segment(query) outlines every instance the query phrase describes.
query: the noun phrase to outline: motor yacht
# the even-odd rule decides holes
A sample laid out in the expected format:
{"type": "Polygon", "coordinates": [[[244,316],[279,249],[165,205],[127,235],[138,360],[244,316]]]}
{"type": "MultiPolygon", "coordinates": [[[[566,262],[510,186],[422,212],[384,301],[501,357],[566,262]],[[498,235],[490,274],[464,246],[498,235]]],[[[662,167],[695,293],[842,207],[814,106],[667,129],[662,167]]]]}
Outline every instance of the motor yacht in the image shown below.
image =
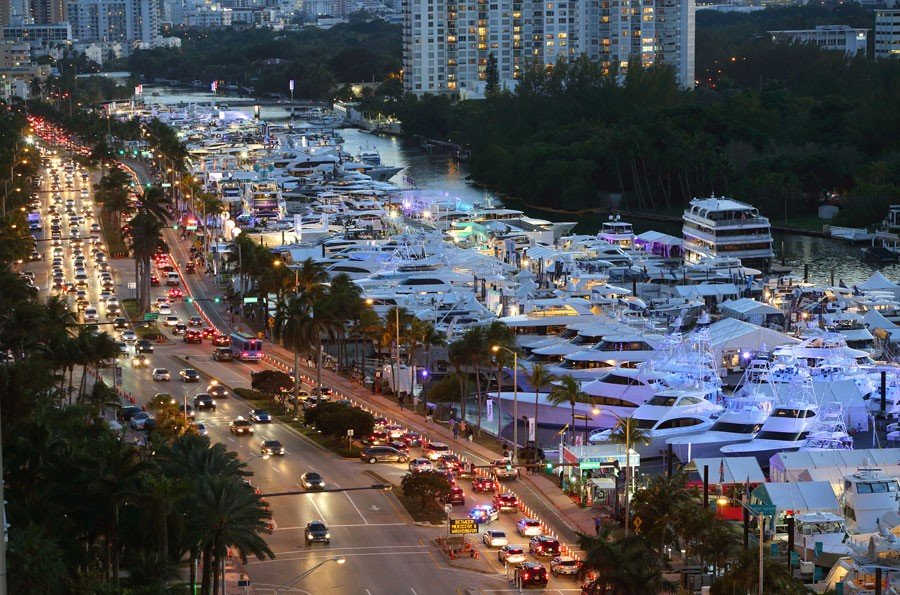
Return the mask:
{"type": "Polygon", "coordinates": [[[806,399],[788,399],[776,406],[760,430],[752,440],[726,445],[720,448],[721,455],[730,456],[755,456],[763,467],[768,467],[770,456],[779,452],[796,450],[801,447],[812,429],[817,425],[818,405],[806,399]]]}
{"type": "Polygon", "coordinates": [[[649,361],[658,355],[657,346],[662,337],[658,337],[634,335],[610,335],[589,349],[581,350],[563,356],[563,360],[560,364],[549,366],[550,372],[558,376],[569,375],[580,380],[591,380],[603,374],[609,369],[617,366],[628,367],[635,367],[640,363],[649,361]]]}
{"type": "Polygon", "coordinates": [[[715,422],[708,430],[701,433],[675,437],[667,440],[667,444],[672,446],[673,453],[682,463],[687,463],[694,459],[720,456],[722,446],[750,441],[755,438],[772,412],[773,404],[771,398],[750,396],[748,397],[733,397],[726,399],[725,409],[715,422]]]}

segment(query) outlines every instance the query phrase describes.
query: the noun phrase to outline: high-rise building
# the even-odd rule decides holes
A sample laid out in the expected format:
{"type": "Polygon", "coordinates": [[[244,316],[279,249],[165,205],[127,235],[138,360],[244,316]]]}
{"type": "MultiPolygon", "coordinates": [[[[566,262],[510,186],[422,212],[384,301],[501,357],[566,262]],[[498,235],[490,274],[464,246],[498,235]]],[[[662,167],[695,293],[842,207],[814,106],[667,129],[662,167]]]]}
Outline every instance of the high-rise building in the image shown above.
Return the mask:
{"type": "Polygon", "coordinates": [[[34,19],[34,23],[41,24],[50,24],[62,22],[66,20],[65,5],[64,0],[30,0],[31,17],[34,19]]]}
{"type": "Polygon", "coordinates": [[[155,45],[159,40],[159,18],[160,14],[158,0],[69,0],[66,7],[68,19],[71,25],[73,38],[80,43],[88,43],[93,42],[155,45]]]}
{"type": "Polygon", "coordinates": [[[458,93],[463,96],[480,96],[484,93],[489,63],[495,59],[500,88],[513,88],[523,69],[537,65],[550,69],[560,60],[566,61],[581,55],[600,62],[605,72],[624,74],[631,62],[647,67],[660,62],[670,64],[680,85],[690,88],[694,86],[694,0],[403,0],[403,61],[405,90],[412,93],[458,93]]]}
{"type": "Polygon", "coordinates": [[[877,59],[888,58],[900,58],[900,8],[875,9],[875,31],[874,54],[877,59]]]}

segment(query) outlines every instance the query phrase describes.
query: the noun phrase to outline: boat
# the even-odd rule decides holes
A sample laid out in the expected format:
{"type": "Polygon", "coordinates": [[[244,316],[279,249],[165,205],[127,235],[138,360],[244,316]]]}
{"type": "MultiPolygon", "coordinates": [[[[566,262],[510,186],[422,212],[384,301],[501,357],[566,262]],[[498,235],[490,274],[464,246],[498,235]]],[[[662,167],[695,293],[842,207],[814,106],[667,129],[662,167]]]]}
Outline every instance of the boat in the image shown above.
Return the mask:
{"type": "Polygon", "coordinates": [[[693,198],[683,214],[684,259],[687,264],[699,263],[707,259],[718,257],[738,258],[744,266],[767,270],[774,256],[773,242],[769,220],[760,214],[758,209],[748,204],[729,198],[713,196],[709,198],[693,198]]]}
{"type": "Polygon", "coordinates": [[[715,422],[708,430],[701,433],[669,438],[666,444],[671,445],[673,453],[683,464],[697,458],[708,458],[720,456],[722,446],[750,441],[759,433],[773,409],[773,403],[769,397],[756,397],[731,397],[726,400],[725,409],[715,422]]]}
{"type": "Polygon", "coordinates": [[[770,457],[776,453],[800,449],[817,420],[818,406],[809,400],[799,399],[787,399],[783,402],[776,405],[758,433],[752,440],[726,445],[720,449],[721,454],[727,456],[754,456],[763,467],[768,467],[770,457]]]}

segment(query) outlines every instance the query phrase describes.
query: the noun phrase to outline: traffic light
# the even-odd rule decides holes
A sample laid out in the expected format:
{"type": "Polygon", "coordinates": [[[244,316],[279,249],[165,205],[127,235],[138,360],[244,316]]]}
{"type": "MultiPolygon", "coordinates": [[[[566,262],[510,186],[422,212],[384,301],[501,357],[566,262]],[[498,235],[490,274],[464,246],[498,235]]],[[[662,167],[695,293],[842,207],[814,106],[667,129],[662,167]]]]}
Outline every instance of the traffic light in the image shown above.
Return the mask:
{"type": "Polygon", "coordinates": [[[118,151],[119,156],[120,155],[124,155],[124,150],[120,149],[118,151]]]}
{"type": "Polygon", "coordinates": [[[185,297],[185,302],[189,304],[193,303],[193,298],[191,297],[185,297]]]}
{"type": "Polygon", "coordinates": [[[214,303],[219,304],[221,300],[221,298],[217,296],[217,297],[214,298],[214,303]]]}
{"type": "Polygon", "coordinates": [[[549,473],[553,471],[553,465],[551,462],[547,462],[545,466],[546,466],[546,471],[549,473]]]}
{"type": "Polygon", "coordinates": [[[173,230],[178,230],[179,227],[177,223],[174,223],[173,226],[173,230]]]}

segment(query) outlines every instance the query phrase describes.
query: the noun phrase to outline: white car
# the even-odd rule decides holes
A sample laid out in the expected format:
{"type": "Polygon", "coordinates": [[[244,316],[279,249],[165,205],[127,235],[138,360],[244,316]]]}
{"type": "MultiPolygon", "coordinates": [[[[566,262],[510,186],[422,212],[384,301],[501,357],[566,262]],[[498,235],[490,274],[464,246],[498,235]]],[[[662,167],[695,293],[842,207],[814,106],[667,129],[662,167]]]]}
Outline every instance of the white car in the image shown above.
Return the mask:
{"type": "Polygon", "coordinates": [[[517,528],[517,532],[522,536],[536,536],[544,534],[542,528],[540,521],[534,519],[522,517],[524,518],[519,519],[516,526],[517,528]]]}
{"type": "Polygon", "coordinates": [[[96,308],[90,306],[84,309],[84,320],[87,322],[99,322],[99,315],[96,308]]]}
{"type": "Polygon", "coordinates": [[[167,381],[171,380],[171,375],[169,370],[165,368],[155,368],[152,373],[152,379],[155,381],[167,381]]]}
{"type": "Polygon", "coordinates": [[[417,458],[409,461],[409,471],[413,473],[417,473],[427,471],[433,471],[433,463],[429,459],[425,458],[417,458]]]}
{"type": "Polygon", "coordinates": [[[498,561],[507,564],[512,565],[521,563],[525,561],[525,546],[509,544],[501,547],[498,551],[498,561]]]}
{"type": "Polygon", "coordinates": [[[501,547],[508,544],[508,540],[505,532],[497,530],[488,530],[482,533],[482,542],[489,547],[501,547]]]}
{"type": "Polygon", "coordinates": [[[122,332],[121,337],[122,340],[127,343],[132,343],[136,341],[137,337],[134,331],[129,329],[122,332]]]}
{"type": "Polygon", "coordinates": [[[168,315],[172,314],[172,312],[171,308],[168,304],[164,304],[159,306],[158,311],[160,315],[168,315]]]}
{"type": "Polygon", "coordinates": [[[171,315],[166,317],[165,322],[166,326],[173,327],[174,327],[180,322],[177,316],[171,315]]]}

